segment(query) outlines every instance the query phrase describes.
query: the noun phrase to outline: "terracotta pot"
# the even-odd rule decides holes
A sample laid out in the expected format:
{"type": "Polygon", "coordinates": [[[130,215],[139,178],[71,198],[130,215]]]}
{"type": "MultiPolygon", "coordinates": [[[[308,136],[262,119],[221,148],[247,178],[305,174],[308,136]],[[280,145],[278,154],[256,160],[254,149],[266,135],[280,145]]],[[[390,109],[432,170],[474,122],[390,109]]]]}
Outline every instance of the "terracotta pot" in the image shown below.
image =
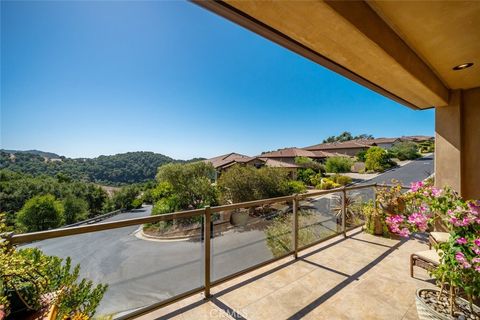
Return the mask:
{"type": "Polygon", "coordinates": [[[383,222],[381,217],[377,216],[375,217],[373,217],[374,229],[374,235],[383,235],[383,222]]]}

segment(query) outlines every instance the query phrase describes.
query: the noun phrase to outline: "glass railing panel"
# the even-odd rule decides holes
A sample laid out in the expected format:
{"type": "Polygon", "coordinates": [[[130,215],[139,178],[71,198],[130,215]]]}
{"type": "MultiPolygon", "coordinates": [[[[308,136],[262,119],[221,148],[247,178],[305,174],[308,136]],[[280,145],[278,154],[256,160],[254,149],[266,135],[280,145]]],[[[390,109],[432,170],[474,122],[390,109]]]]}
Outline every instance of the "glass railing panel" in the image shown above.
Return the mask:
{"type": "Polygon", "coordinates": [[[223,278],[283,255],[293,251],[293,237],[292,202],[275,202],[275,203],[232,210],[227,210],[214,214],[212,246],[212,254],[211,277],[213,281],[223,278]]]}
{"type": "MultiPolygon", "coordinates": [[[[63,258],[71,257],[73,265],[80,264],[80,277],[90,279],[96,284],[108,284],[108,288],[96,312],[96,316],[106,315],[116,317],[153,304],[200,287],[204,285],[204,262],[203,258],[204,248],[202,239],[201,214],[194,217],[172,220],[150,224],[139,225],[50,239],[36,242],[27,245],[19,246],[19,249],[31,247],[41,249],[45,254],[57,256],[63,258]]],[[[108,221],[130,218],[124,214],[108,219],[108,221]]],[[[149,212],[143,212],[147,217],[149,212]]]]}
{"type": "Polygon", "coordinates": [[[375,195],[373,187],[368,188],[351,190],[346,191],[346,228],[362,225],[361,224],[365,223],[365,213],[369,210],[365,207],[373,207],[375,199],[375,195]]]}
{"type": "Polygon", "coordinates": [[[299,203],[298,211],[299,217],[299,248],[303,247],[342,232],[341,214],[342,204],[342,192],[333,192],[331,193],[317,196],[313,196],[302,199],[299,203]]]}

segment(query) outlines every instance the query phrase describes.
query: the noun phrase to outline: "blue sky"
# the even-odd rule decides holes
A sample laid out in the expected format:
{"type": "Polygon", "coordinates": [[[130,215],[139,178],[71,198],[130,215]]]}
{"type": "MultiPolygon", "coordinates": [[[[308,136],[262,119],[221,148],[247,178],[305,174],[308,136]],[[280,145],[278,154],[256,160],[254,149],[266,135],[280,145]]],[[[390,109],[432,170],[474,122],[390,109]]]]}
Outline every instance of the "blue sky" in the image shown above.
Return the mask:
{"type": "Polygon", "coordinates": [[[101,2],[87,1],[1,1],[1,147],[9,149],[39,149],[73,157],[87,157],[131,151],[154,151],[177,158],[208,157],[234,151],[254,156],[262,151],[292,146],[301,147],[318,143],[326,137],[347,130],[354,134],[369,133],[377,137],[416,134],[432,135],[434,130],[434,110],[414,111],[387,99],[191,3],[176,1],[105,1],[101,2]]]}

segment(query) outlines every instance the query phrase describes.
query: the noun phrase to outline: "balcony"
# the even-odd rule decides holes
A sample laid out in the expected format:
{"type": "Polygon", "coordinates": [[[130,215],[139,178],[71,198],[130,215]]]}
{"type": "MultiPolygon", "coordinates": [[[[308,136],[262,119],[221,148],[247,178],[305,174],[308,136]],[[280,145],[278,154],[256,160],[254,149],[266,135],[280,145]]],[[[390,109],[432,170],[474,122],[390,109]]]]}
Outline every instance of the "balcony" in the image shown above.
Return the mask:
{"type": "Polygon", "coordinates": [[[74,263],[81,263],[81,274],[97,283],[107,283],[109,288],[98,310],[97,315],[111,315],[117,319],[129,319],[139,317],[144,319],[163,318],[195,319],[233,316],[238,319],[293,319],[304,318],[415,319],[414,292],[417,287],[429,285],[427,273],[416,269],[416,278],[409,278],[409,254],[426,249],[426,241],[420,237],[409,241],[374,237],[362,231],[364,221],[363,206],[375,199],[376,189],[385,185],[369,184],[235,204],[124,220],[101,223],[11,236],[11,242],[39,248],[48,254],[64,257],[71,256],[74,263]],[[182,236],[178,236],[179,229],[186,230],[182,236]]]}
{"type": "Polygon", "coordinates": [[[349,232],[346,238],[338,236],[301,252],[296,259],[288,257],[218,286],[212,289],[212,297],[208,300],[203,299],[203,295],[196,295],[140,317],[140,319],[314,319],[418,319],[414,299],[415,288],[434,286],[428,280],[427,272],[422,269],[415,268],[415,278],[411,278],[409,272],[409,255],[413,252],[424,250],[427,246],[425,240],[421,238],[405,241],[394,240],[372,236],[363,232],[360,227],[349,232]]]}

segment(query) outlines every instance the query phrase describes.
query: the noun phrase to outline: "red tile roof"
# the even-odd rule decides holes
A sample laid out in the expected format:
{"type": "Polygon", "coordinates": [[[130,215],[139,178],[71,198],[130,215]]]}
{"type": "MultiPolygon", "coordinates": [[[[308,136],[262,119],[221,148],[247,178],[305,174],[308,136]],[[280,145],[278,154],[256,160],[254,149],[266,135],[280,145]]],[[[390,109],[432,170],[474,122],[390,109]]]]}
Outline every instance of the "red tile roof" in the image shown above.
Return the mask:
{"type": "Polygon", "coordinates": [[[214,167],[215,168],[220,168],[228,165],[229,164],[236,162],[241,162],[241,161],[246,159],[250,159],[251,157],[244,155],[236,153],[230,153],[228,154],[227,154],[208,159],[204,160],[204,162],[211,163],[214,167]]]}
{"type": "Polygon", "coordinates": [[[303,156],[301,157],[317,158],[321,158],[324,156],[318,155],[310,151],[298,148],[284,148],[286,149],[282,149],[275,151],[264,153],[258,156],[260,158],[293,158],[303,156]]]}
{"type": "Polygon", "coordinates": [[[345,149],[366,148],[376,144],[370,140],[351,140],[342,142],[323,143],[303,148],[310,151],[317,150],[345,149]]]}

